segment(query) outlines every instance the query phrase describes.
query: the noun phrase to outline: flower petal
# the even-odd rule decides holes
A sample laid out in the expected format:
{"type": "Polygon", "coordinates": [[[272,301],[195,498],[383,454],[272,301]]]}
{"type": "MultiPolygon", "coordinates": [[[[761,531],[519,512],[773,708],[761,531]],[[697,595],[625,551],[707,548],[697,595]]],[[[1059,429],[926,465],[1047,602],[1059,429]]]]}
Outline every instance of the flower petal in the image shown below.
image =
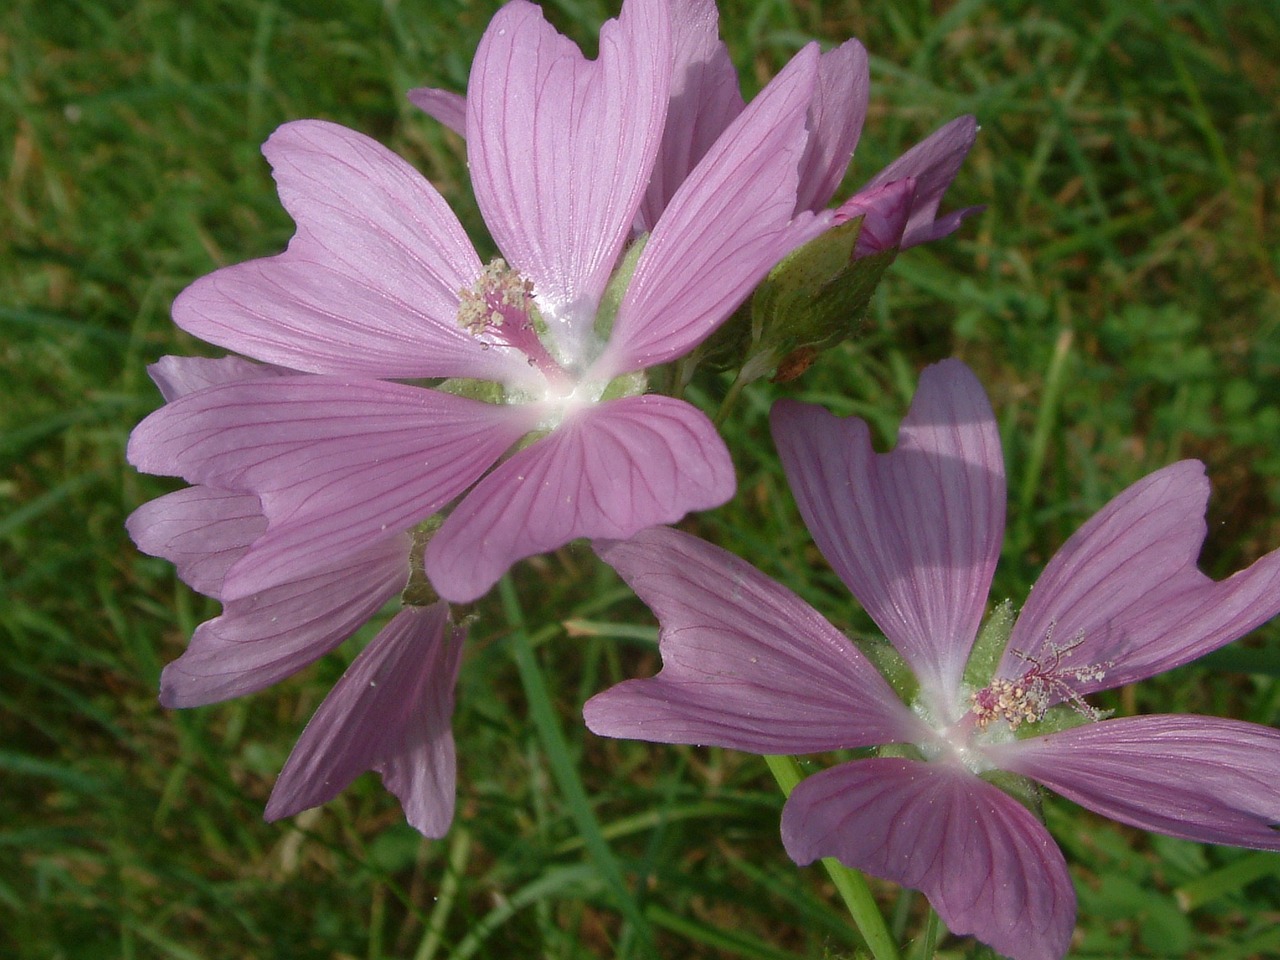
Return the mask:
{"type": "Polygon", "coordinates": [[[959,682],[982,616],[1003,533],[1005,501],[1004,467],[994,414],[978,381],[963,363],[951,359],[925,369],[893,453],[873,453],[867,423],[855,418],[839,419],[821,408],[784,400],[774,405],[771,420],[773,436],[800,512],[823,555],[914,670],[941,721],[959,718],[959,682]]]}
{"type": "Polygon", "coordinates": [[[165,668],[161,676],[160,702],[167,707],[195,707],[259,691],[294,673],[335,648],[378,611],[384,603],[405,586],[409,571],[409,537],[403,535],[383,541],[301,578],[225,604],[222,615],[198,626],[184,654],[165,668]]]}
{"type": "Polygon", "coordinates": [[[473,483],[497,458],[535,425],[538,409],[533,405],[495,405],[401,384],[303,375],[221,385],[185,396],[150,415],[133,431],[128,448],[130,462],[143,472],[181,475],[190,482],[257,494],[270,525],[251,550],[228,571],[222,588],[223,600],[249,596],[316,570],[339,554],[359,550],[408,528],[434,513],[473,483]]]}
{"type": "Polygon", "coordinates": [[[188,357],[167,355],[147,367],[148,374],[158,388],[166,401],[172,401],[183,395],[213,386],[236,381],[287,375],[293,372],[285,368],[252,362],[239,357],[230,356],[221,358],[188,357]]]}
{"type": "Polygon", "coordinates": [[[962,116],[946,124],[886,167],[867,182],[858,193],[898,180],[913,178],[917,184],[912,210],[901,245],[902,249],[937,239],[954,231],[966,217],[981,211],[983,207],[966,208],[938,218],[937,212],[942,199],[976,140],[978,127],[974,116],[962,116]]]}
{"type": "Polygon", "coordinates": [[[468,87],[467,146],[476,198],[490,230],[509,263],[533,282],[538,304],[564,356],[582,358],[600,299],[642,199],[661,139],[670,85],[671,45],[666,3],[661,0],[625,0],[619,20],[606,22],[600,32],[599,59],[588,62],[574,43],[557,33],[545,20],[539,7],[521,0],[511,0],[494,17],[477,50],[468,87]]]}
{"type": "Polygon", "coordinates": [[[674,522],[690,511],[719,506],[733,495],[735,480],[728,452],[709,420],[691,405],[668,397],[646,395],[609,401],[573,414],[551,434],[511,457],[478,485],[449,516],[426,548],[426,570],[434,588],[450,602],[469,602],[484,594],[516,560],[557,548],[578,537],[624,539],[651,525],[674,522]]]}
{"type": "Polygon", "coordinates": [[[466,132],[466,97],[454,92],[441,89],[424,87],[409,90],[407,96],[410,102],[459,136],[465,138],[466,132]]]}
{"type": "Polygon", "coordinates": [[[809,112],[810,133],[801,165],[796,210],[819,211],[830,201],[844,176],[859,140],[866,114],[869,95],[869,70],[866,50],[860,42],[852,39],[821,56],[819,64],[818,80],[809,112]]]}
{"type": "Polygon", "coordinates": [[[304,371],[382,378],[461,376],[520,383],[529,377],[526,363],[511,350],[489,350],[457,324],[459,293],[479,277],[481,264],[454,214],[432,185],[401,158],[366,136],[332,123],[310,120],[284,124],[262,148],[272,164],[282,202],[299,225],[285,253],[221,269],[190,285],[175,301],[173,315],[178,326],[203,339],[254,358],[304,371]]]}
{"type": "Polygon", "coordinates": [[[464,631],[449,624],[447,604],[438,603],[428,608],[405,608],[363,650],[312,717],[279,776],[266,809],[265,819],[273,821],[328,802],[365,770],[379,771],[388,790],[398,797],[410,824],[429,838],[445,835],[452,820],[455,796],[456,758],[451,726],[456,682],[464,631]]]}
{"type": "Polygon", "coordinates": [[[662,526],[640,532],[628,541],[597,542],[598,555],[617,570],[660,620],[663,669],[655,678],[626,681],[590,699],[583,709],[588,728],[600,735],[662,742],[720,746],[756,753],[808,753],[894,742],[917,742],[931,735],[861,652],[804,601],[739,558],[693,537],[662,526]]]}
{"type": "Polygon", "coordinates": [[[860,216],[864,219],[853,253],[855,259],[894,249],[900,248],[917,183],[909,178],[864,190],[847,200],[834,212],[833,225],[839,225],[860,216]]]}
{"type": "Polygon", "coordinates": [[[739,89],[737,74],[726,47],[718,37],[718,12],[713,0],[671,0],[671,16],[674,65],[669,104],[662,141],[645,196],[637,215],[637,225],[641,232],[651,232],[680,185],[732,121],[743,111],[744,103],[739,89]]]}
{"type": "Polygon", "coordinates": [[[1185,715],[1157,715],[1122,718],[1087,724],[1045,736],[1010,742],[990,748],[989,757],[1003,768],[1033,778],[1075,802],[1112,819],[1144,829],[1196,841],[1280,851],[1280,731],[1240,721],[1185,715]]]}
{"type": "Polygon", "coordinates": [[[1272,552],[1222,582],[1214,582],[1195,566],[1207,530],[1204,518],[1210,486],[1199,461],[1181,461],[1157,471],[1121,492],[1069,538],[1043,571],[1020,614],[998,672],[1003,677],[1022,676],[1032,658],[1046,664],[1070,648],[1070,666],[1098,665],[1104,672],[1098,680],[1072,681],[1071,687],[1083,693],[1131,683],[1195,659],[1239,637],[1280,613],[1280,551],[1272,552]]]}
{"type": "Polygon", "coordinates": [[[1045,829],[1027,809],[997,788],[958,767],[894,758],[877,758],[846,763],[805,779],[794,789],[782,812],[782,838],[790,856],[801,865],[832,855],[846,865],[923,892],[952,933],[973,936],[1014,960],[1059,960],[1067,951],[1075,919],[1075,895],[1063,856],[1045,829]]]}
{"type": "Polygon", "coordinates": [[[817,81],[818,48],[813,43],[801,50],[735,120],[682,183],[647,242],[621,304],[608,345],[594,372],[602,378],[662,363],[686,353],[712,333],[749,294],[770,268],[798,242],[791,225],[798,183],[798,169],[807,138],[804,119],[817,81]]]}
{"type": "Polygon", "coordinates": [[[192,588],[213,598],[218,598],[226,571],[266,529],[267,523],[257,496],[217,490],[198,485],[173,492],[143,504],[126,519],[126,528],[140,551],[163,558],[175,565],[179,577],[192,588]]]}

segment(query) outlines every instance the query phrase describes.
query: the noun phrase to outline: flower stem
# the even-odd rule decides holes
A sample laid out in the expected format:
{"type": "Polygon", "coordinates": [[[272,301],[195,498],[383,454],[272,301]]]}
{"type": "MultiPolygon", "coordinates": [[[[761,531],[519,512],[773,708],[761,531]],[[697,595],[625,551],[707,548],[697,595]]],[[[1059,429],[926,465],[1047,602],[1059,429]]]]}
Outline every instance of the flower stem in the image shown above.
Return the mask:
{"type": "MultiPolygon", "coordinates": [[[[843,900],[875,960],[900,960],[900,955],[881,913],[862,874],[845,866],[833,857],[822,858],[822,864],[843,900]]],[[[792,790],[803,778],[796,759],[789,756],[768,755],[763,757],[784,795],[789,796],[792,790]]]]}
{"type": "Polygon", "coordinates": [[[713,423],[718,427],[723,424],[740,396],[743,389],[751,380],[743,375],[741,370],[730,386],[720,405],[713,423]]]}

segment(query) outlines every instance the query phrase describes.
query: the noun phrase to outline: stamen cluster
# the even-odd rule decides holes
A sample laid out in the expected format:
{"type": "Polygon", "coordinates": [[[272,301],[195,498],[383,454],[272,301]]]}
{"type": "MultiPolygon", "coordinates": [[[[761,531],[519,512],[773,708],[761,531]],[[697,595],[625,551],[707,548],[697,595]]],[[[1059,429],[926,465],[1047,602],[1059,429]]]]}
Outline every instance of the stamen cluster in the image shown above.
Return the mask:
{"type": "Polygon", "coordinates": [[[1072,668],[1063,668],[1062,661],[1084,642],[1083,634],[1065,648],[1052,643],[1052,627],[1047,634],[1051,658],[1046,666],[1036,658],[1015,650],[1016,655],[1031,665],[1017,680],[995,678],[988,686],[972,694],[970,700],[977,727],[982,730],[997,720],[1005,720],[1014,731],[1023,723],[1036,723],[1043,720],[1048,710],[1055,702],[1066,701],[1080,714],[1094,721],[1102,719],[1103,713],[1087,703],[1073,684],[1095,682],[1104,678],[1106,664],[1093,664],[1072,668]]]}
{"type": "Polygon", "coordinates": [[[474,335],[497,334],[506,342],[510,342],[499,333],[510,321],[531,330],[532,324],[529,315],[532,306],[533,284],[508,266],[503,259],[497,258],[487,264],[471,287],[460,291],[460,304],[458,312],[458,324],[474,335]]]}

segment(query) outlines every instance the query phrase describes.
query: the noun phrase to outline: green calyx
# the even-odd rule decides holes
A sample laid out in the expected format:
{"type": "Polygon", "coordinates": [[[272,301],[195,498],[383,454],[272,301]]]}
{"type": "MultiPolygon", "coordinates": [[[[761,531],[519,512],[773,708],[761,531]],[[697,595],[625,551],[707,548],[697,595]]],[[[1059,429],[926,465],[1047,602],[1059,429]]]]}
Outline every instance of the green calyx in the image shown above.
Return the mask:
{"type": "Polygon", "coordinates": [[[980,630],[969,657],[964,674],[964,683],[975,690],[985,688],[991,681],[1007,646],[1017,617],[1012,602],[1007,599],[995,606],[980,630]]]}
{"type": "Polygon", "coordinates": [[[411,532],[411,542],[409,558],[410,570],[408,581],[401,595],[401,603],[406,606],[428,607],[439,600],[439,596],[431,585],[425,571],[425,550],[428,543],[444,522],[444,515],[435,514],[418,524],[411,532]]]}
{"type": "Polygon", "coordinates": [[[744,379],[757,379],[772,372],[776,380],[789,380],[801,375],[820,353],[851,337],[865,316],[875,290],[897,254],[897,248],[854,259],[854,252],[863,222],[861,216],[830,229],[795,250],[774,267],[756,291],[750,303],[750,336],[742,366],[744,379]]]}

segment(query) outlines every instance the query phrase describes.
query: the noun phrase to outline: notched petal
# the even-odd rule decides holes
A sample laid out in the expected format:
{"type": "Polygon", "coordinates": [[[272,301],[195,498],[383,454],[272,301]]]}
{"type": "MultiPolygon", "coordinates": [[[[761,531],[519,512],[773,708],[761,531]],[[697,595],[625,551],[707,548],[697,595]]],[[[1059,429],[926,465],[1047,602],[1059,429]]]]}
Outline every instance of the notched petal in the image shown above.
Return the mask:
{"type": "Polygon", "coordinates": [[[328,802],[367,769],[379,772],[386,787],[399,799],[409,823],[427,837],[443,837],[452,821],[455,796],[456,760],[451,724],[464,630],[450,625],[447,606],[441,602],[431,607],[406,609],[397,615],[359,655],[310,720],[275,784],[264,818],[273,821],[328,802]]]}

